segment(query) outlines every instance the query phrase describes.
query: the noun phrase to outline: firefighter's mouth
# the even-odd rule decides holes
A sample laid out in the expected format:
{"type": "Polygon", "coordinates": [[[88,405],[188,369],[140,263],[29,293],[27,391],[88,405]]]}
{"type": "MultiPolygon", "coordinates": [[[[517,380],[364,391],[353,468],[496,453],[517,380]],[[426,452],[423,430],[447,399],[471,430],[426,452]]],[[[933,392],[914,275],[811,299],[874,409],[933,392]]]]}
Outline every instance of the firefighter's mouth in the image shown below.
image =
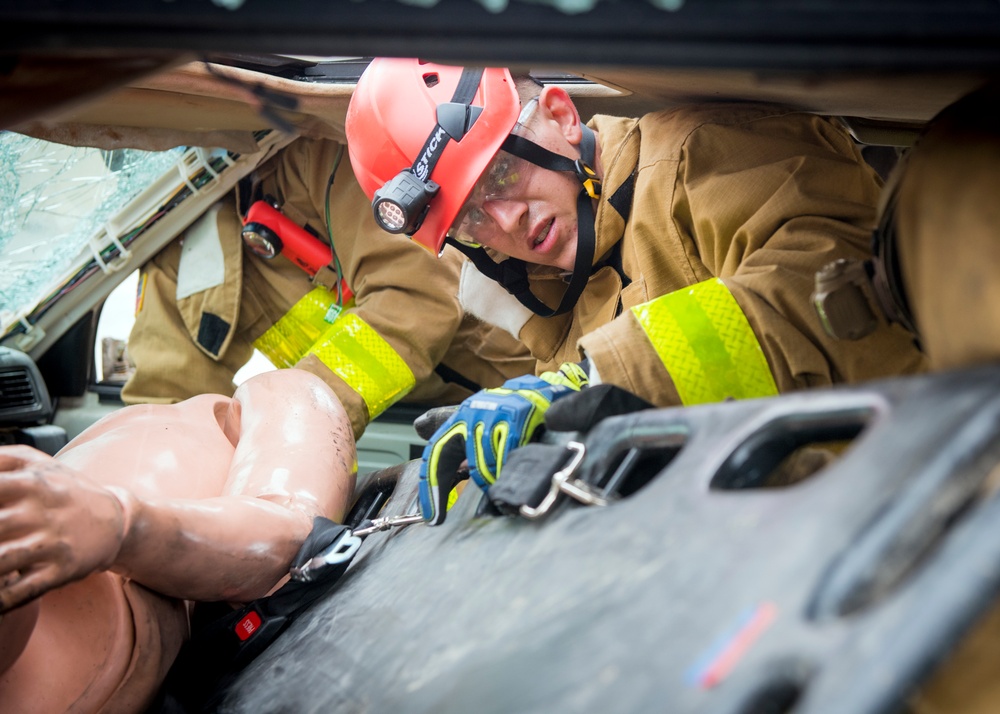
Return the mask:
{"type": "Polygon", "coordinates": [[[541,231],[537,235],[532,242],[532,247],[537,248],[543,244],[550,233],[555,219],[550,219],[543,227],[541,231]]]}

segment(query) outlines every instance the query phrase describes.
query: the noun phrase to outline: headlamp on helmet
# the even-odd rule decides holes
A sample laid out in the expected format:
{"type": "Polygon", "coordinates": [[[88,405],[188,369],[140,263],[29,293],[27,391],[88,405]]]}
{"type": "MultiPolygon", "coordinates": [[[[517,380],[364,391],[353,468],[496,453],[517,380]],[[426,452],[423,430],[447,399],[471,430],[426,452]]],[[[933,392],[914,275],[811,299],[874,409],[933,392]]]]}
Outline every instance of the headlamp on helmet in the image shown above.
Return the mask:
{"type": "Polygon", "coordinates": [[[375,220],[382,229],[390,233],[411,235],[419,229],[434,197],[441,187],[432,180],[421,180],[410,169],[401,172],[374,193],[372,204],[375,220]]]}

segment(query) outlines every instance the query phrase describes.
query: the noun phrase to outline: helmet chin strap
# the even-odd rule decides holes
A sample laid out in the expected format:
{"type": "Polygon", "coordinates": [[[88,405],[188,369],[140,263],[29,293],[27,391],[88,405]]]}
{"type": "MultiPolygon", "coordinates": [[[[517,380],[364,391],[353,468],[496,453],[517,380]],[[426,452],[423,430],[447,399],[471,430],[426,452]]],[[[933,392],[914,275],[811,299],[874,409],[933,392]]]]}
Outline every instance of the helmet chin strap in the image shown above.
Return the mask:
{"type": "Polygon", "coordinates": [[[577,200],[578,232],[577,250],[570,282],[558,306],[552,309],[531,292],[527,272],[527,262],[512,257],[497,264],[483,248],[474,248],[450,239],[447,240],[468,257],[480,272],[499,283],[523,305],[537,315],[549,317],[565,313],[573,309],[590,278],[596,245],[595,218],[592,201],[600,196],[600,181],[593,169],[596,151],[596,137],[589,127],[582,124],[581,159],[576,160],[554,153],[525,138],[510,134],[500,148],[540,167],[556,171],[572,172],[580,180],[582,188],[577,200]]]}

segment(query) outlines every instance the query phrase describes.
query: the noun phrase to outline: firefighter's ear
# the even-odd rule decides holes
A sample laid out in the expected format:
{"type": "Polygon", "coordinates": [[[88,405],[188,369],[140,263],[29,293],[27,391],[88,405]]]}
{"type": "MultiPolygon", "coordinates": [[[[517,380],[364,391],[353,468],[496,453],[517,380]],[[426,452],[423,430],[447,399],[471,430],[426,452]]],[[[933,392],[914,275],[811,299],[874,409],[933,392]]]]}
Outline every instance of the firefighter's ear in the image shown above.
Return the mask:
{"type": "Polygon", "coordinates": [[[541,92],[538,98],[539,112],[543,119],[551,123],[566,141],[575,146],[579,144],[582,138],[581,117],[571,98],[564,88],[553,86],[546,86],[541,92]]]}

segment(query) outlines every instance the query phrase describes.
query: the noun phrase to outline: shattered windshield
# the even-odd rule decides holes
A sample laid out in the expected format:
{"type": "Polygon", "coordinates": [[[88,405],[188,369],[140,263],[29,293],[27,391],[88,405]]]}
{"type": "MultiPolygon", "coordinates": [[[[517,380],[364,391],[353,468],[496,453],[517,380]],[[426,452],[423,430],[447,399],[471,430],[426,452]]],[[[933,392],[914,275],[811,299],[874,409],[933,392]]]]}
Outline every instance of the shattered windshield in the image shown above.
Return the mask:
{"type": "Polygon", "coordinates": [[[90,253],[98,255],[106,242],[97,240],[110,218],[144,189],[177,163],[184,151],[183,147],[161,152],[151,152],[127,149],[109,151],[60,145],[11,132],[0,132],[0,328],[0,335],[7,331],[15,315],[30,309],[49,297],[48,293],[58,288],[81,254],[90,253]]]}

